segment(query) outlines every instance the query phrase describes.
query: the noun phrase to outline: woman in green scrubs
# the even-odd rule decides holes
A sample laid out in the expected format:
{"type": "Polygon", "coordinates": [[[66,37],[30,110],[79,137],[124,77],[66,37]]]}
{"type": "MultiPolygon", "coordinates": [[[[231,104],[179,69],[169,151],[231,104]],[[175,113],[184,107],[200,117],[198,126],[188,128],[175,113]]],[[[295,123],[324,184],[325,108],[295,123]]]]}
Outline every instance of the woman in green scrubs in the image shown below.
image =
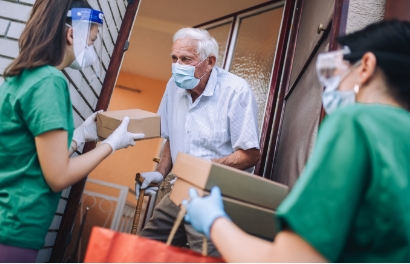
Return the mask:
{"type": "MultiPolygon", "coordinates": [[[[55,213],[61,195],[61,191],[82,179],[89,173],[105,158],[115,150],[135,145],[134,139],[142,138],[144,134],[132,134],[127,132],[129,119],[125,118],[120,126],[104,141],[95,149],[81,156],[70,158],[71,154],[86,141],[98,141],[94,114],[73,132],[74,128],[71,103],[67,81],[61,71],[79,59],[74,55],[73,43],[78,35],[78,27],[73,29],[72,20],[69,15],[72,8],[80,9],[85,12],[101,14],[93,18],[98,22],[102,22],[102,13],[92,9],[85,0],[36,0],[31,15],[19,41],[20,47],[20,54],[4,72],[5,81],[0,88],[0,262],[35,262],[38,250],[43,247],[46,234],[55,213]]],[[[92,46],[97,38],[97,26],[89,24],[86,28],[88,37],[87,44],[83,43],[88,52],[93,52],[92,46]]],[[[77,68],[82,66],[77,64],[77,68]]]]}
{"type": "Polygon", "coordinates": [[[318,56],[317,68],[320,81],[326,87],[323,96],[323,106],[328,115],[321,126],[314,151],[297,183],[277,210],[277,235],[272,243],[248,235],[231,222],[224,211],[219,189],[215,186],[209,197],[198,198],[195,190],[190,190],[191,200],[185,203],[187,210],[186,220],[190,222],[196,230],[205,234],[212,240],[226,261],[233,262],[410,262],[410,48],[410,22],[382,21],[352,34],[339,38],[339,43],[346,48],[318,56]]]}

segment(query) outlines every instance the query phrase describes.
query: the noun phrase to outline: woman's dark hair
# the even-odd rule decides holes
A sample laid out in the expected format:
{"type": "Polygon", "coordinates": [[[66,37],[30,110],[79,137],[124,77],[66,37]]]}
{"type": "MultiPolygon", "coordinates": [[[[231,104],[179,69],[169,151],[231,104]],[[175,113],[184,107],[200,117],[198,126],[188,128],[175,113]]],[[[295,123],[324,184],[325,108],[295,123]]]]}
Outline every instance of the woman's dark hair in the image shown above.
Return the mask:
{"type": "Polygon", "coordinates": [[[361,59],[366,52],[371,52],[375,55],[377,62],[377,66],[384,74],[392,96],[404,107],[410,111],[410,22],[406,22],[397,20],[391,20],[389,21],[383,21],[372,24],[363,29],[348,35],[339,37],[338,42],[343,46],[348,46],[351,52],[343,57],[352,63],[361,59]]]}
{"type": "Polygon", "coordinates": [[[25,69],[34,68],[46,65],[56,66],[62,63],[64,57],[66,45],[66,22],[71,23],[71,19],[67,19],[67,12],[72,8],[91,8],[86,0],[37,0],[34,5],[26,26],[19,40],[20,55],[4,70],[4,76],[9,77],[19,75],[25,69]]]}

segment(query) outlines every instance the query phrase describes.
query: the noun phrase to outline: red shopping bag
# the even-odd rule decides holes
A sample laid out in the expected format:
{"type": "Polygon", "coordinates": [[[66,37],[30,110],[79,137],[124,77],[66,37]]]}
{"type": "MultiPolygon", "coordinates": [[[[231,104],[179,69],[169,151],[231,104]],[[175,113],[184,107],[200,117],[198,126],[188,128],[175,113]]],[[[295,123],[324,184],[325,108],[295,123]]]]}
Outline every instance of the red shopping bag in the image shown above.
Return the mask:
{"type": "Polygon", "coordinates": [[[153,262],[194,263],[218,263],[225,262],[220,258],[216,258],[202,255],[190,250],[167,245],[164,243],[139,236],[116,232],[108,229],[97,227],[93,227],[84,262],[153,262]]]}

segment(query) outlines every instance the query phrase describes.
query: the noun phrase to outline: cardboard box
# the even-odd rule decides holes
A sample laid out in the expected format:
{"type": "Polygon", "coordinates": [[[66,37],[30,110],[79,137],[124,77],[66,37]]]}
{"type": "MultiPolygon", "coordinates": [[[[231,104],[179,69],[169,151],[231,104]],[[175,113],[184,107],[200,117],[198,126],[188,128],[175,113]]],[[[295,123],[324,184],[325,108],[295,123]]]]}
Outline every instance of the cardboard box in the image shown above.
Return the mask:
{"type": "Polygon", "coordinates": [[[172,172],[176,176],[197,187],[208,191],[214,186],[218,186],[221,190],[223,196],[227,197],[247,203],[266,208],[274,211],[286,196],[288,192],[288,187],[284,185],[263,178],[234,168],[182,153],[178,153],[172,172]]]}
{"type": "MultiPolygon", "coordinates": [[[[244,231],[250,234],[272,242],[276,233],[275,226],[275,214],[273,210],[271,210],[225,197],[223,197],[224,209],[233,222],[244,231]]],[[[189,195],[188,191],[190,187],[195,188],[200,196],[208,195],[209,192],[202,190],[183,180],[178,178],[176,181],[170,194],[170,198],[175,204],[180,205],[183,200],[189,199],[189,195]]]]}
{"type": "Polygon", "coordinates": [[[128,132],[135,133],[145,133],[145,138],[143,139],[157,138],[161,136],[160,123],[160,115],[138,109],[132,109],[128,110],[110,111],[98,113],[97,118],[97,133],[99,137],[103,138],[107,138],[120,124],[122,120],[125,116],[129,116],[130,120],[128,127],[128,132]]]}

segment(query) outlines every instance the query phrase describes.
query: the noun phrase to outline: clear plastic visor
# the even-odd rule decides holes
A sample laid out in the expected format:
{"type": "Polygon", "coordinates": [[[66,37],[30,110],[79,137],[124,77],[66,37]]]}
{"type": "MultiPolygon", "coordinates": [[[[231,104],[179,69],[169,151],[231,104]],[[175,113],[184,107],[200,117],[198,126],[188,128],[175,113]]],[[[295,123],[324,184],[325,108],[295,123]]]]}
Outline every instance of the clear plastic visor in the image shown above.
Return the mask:
{"type": "Polygon", "coordinates": [[[103,43],[102,45],[103,37],[103,14],[99,11],[91,9],[72,9],[71,12],[72,17],[73,39],[73,47],[78,69],[83,71],[88,79],[91,79],[95,77],[101,78],[102,70],[102,53],[103,43]]]}
{"type": "Polygon", "coordinates": [[[345,49],[329,52],[319,54],[317,60],[316,65],[316,69],[319,80],[321,83],[325,83],[332,77],[337,76],[342,76],[347,73],[351,65],[349,62],[343,59],[345,54],[349,54],[350,52],[346,47],[345,49]]]}

